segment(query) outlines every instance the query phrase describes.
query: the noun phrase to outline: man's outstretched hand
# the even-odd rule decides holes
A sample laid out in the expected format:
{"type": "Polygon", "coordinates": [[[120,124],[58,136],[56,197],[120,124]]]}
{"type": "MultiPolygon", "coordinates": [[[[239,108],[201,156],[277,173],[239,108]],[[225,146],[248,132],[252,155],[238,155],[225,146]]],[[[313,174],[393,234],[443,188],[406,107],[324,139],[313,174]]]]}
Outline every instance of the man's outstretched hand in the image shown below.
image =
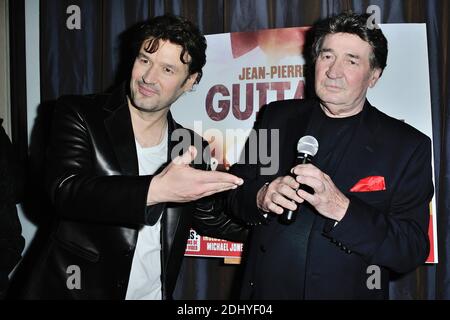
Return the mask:
{"type": "Polygon", "coordinates": [[[195,159],[197,152],[196,148],[192,146],[181,156],[176,157],[162,172],[154,176],[150,184],[149,191],[147,197],[147,205],[153,205],[158,203],[171,202],[189,202],[217,193],[229,190],[234,189],[243,184],[243,180],[233,175],[224,172],[199,170],[192,168],[189,164],[195,159]]]}

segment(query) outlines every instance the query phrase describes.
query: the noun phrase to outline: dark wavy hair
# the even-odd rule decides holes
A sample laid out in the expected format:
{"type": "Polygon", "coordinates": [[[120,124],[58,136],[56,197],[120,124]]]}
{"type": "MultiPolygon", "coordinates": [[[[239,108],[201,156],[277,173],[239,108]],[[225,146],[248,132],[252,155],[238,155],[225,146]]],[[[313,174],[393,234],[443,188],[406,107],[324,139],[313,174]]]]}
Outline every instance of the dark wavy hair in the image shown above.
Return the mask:
{"type": "Polygon", "coordinates": [[[197,73],[196,83],[200,82],[202,75],[202,69],[206,62],[206,50],[207,46],[205,37],[193,23],[182,17],[169,14],[155,17],[148,20],[139,25],[136,29],[133,42],[133,50],[135,50],[135,58],[139,53],[139,49],[145,41],[149,41],[144,50],[149,53],[153,53],[157,51],[159,47],[159,40],[169,41],[182,47],[182,51],[180,57],[181,62],[188,65],[190,75],[197,73]],[[185,55],[187,52],[192,59],[189,61],[185,61],[185,55]]]}
{"type": "Polygon", "coordinates": [[[314,62],[315,62],[320,53],[325,37],[330,34],[343,33],[353,34],[359,36],[364,41],[368,43],[372,48],[372,52],[369,58],[371,69],[379,68],[382,72],[386,66],[388,51],[388,45],[387,40],[377,25],[371,27],[374,27],[369,29],[370,15],[368,14],[363,14],[359,15],[351,12],[345,12],[338,15],[330,17],[317,23],[314,27],[315,32],[312,47],[312,57],[314,62]]]}

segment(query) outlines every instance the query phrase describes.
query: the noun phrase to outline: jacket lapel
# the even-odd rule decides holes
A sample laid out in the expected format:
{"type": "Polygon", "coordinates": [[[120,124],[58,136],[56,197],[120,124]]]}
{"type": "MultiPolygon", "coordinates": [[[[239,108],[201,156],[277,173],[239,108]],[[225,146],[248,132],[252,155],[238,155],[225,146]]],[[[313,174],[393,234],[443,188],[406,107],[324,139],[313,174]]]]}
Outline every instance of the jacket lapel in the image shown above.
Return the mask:
{"type": "Polygon", "coordinates": [[[165,166],[169,163],[170,163],[172,159],[171,158],[172,151],[175,146],[177,142],[178,141],[174,141],[170,138],[172,137],[172,133],[177,129],[181,128],[181,126],[175,122],[172,116],[170,110],[167,115],[168,129],[168,135],[167,162],[165,166]]]}
{"type": "Polygon", "coordinates": [[[315,102],[308,103],[306,104],[302,104],[298,106],[298,111],[295,116],[291,117],[285,125],[280,123],[280,129],[285,128],[287,130],[280,130],[280,148],[279,152],[280,158],[280,167],[279,174],[284,175],[288,174],[290,170],[294,165],[297,154],[297,145],[300,138],[309,134],[310,128],[310,124],[312,113],[315,107],[315,102]]]}
{"type": "Polygon", "coordinates": [[[137,153],[135,143],[135,139],[132,126],[131,118],[126,98],[125,86],[124,85],[117,90],[113,92],[105,106],[105,110],[111,114],[105,118],[104,123],[117,159],[123,175],[139,175],[137,153]]]}
{"type": "MultiPolygon", "coordinates": [[[[375,108],[370,105],[368,101],[366,101],[360,121],[357,128],[345,153],[336,170],[335,176],[332,177],[335,183],[344,194],[355,184],[354,175],[358,175],[358,171],[362,164],[371,162],[376,156],[377,143],[376,138],[376,131],[378,127],[378,119],[375,108]]],[[[370,172],[365,172],[369,175],[370,175],[370,172]]]]}
{"type": "MultiPolygon", "coordinates": [[[[184,250],[184,246],[180,249],[179,244],[186,243],[182,240],[187,241],[187,234],[180,234],[177,230],[184,230],[189,231],[189,228],[186,228],[185,224],[191,222],[191,212],[186,212],[185,206],[181,206],[176,204],[167,203],[161,219],[161,242],[162,248],[161,252],[162,282],[162,292],[164,300],[173,298],[169,295],[173,292],[177,275],[177,270],[169,267],[177,260],[177,255],[180,254],[180,250],[184,250]]],[[[174,121],[169,110],[167,117],[168,125],[168,139],[167,162],[158,171],[162,170],[172,161],[171,157],[172,151],[178,141],[171,141],[172,133],[181,126],[174,121]]]]}

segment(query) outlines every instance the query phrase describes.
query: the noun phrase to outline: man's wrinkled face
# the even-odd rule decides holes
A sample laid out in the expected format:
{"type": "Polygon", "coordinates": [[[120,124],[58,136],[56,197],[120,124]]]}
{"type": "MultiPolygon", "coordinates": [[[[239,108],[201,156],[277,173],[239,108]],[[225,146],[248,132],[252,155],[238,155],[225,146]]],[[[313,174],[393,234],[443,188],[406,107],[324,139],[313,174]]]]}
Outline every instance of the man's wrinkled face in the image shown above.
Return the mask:
{"type": "Polygon", "coordinates": [[[327,115],[333,117],[344,117],[353,115],[358,113],[362,110],[366,97],[367,89],[374,86],[381,74],[381,70],[377,68],[372,69],[370,65],[370,56],[372,52],[371,46],[356,35],[345,33],[328,34],[324,40],[318,57],[315,66],[315,87],[316,93],[321,101],[322,107],[327,115]]]}

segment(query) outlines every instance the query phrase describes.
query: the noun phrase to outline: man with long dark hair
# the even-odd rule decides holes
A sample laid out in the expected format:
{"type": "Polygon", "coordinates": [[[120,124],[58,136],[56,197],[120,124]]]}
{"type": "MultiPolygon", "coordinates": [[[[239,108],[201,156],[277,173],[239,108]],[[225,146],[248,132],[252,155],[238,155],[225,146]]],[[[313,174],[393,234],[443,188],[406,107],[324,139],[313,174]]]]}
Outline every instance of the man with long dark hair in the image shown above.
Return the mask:
{"type": "Polygon", "coordinates": [[[208,153],[205,142],[191,131],[183,128],[173,119],[169,110],[173,102],[200,81],[205,60],[206,40],[195,25],[180,17],[166,15],[150,19],[136,29],[136,56],[130,76],[130,81],[111,93],[86,96],[67,96],[59,99],[56,107],[48,159],[47,184],[51,199],[58,213],[58,219],[48,244],[35,265],[27,286],[22,289],[22,298],[43,299],[170,299],[174,290],[190,228],[195,227],[200,233],[242,241],[241,227],[233,223],[209,201],[195,201],[213,194],[234,188],[243,183],[241,179],[227,173],[207,171],[208,153]]]}

